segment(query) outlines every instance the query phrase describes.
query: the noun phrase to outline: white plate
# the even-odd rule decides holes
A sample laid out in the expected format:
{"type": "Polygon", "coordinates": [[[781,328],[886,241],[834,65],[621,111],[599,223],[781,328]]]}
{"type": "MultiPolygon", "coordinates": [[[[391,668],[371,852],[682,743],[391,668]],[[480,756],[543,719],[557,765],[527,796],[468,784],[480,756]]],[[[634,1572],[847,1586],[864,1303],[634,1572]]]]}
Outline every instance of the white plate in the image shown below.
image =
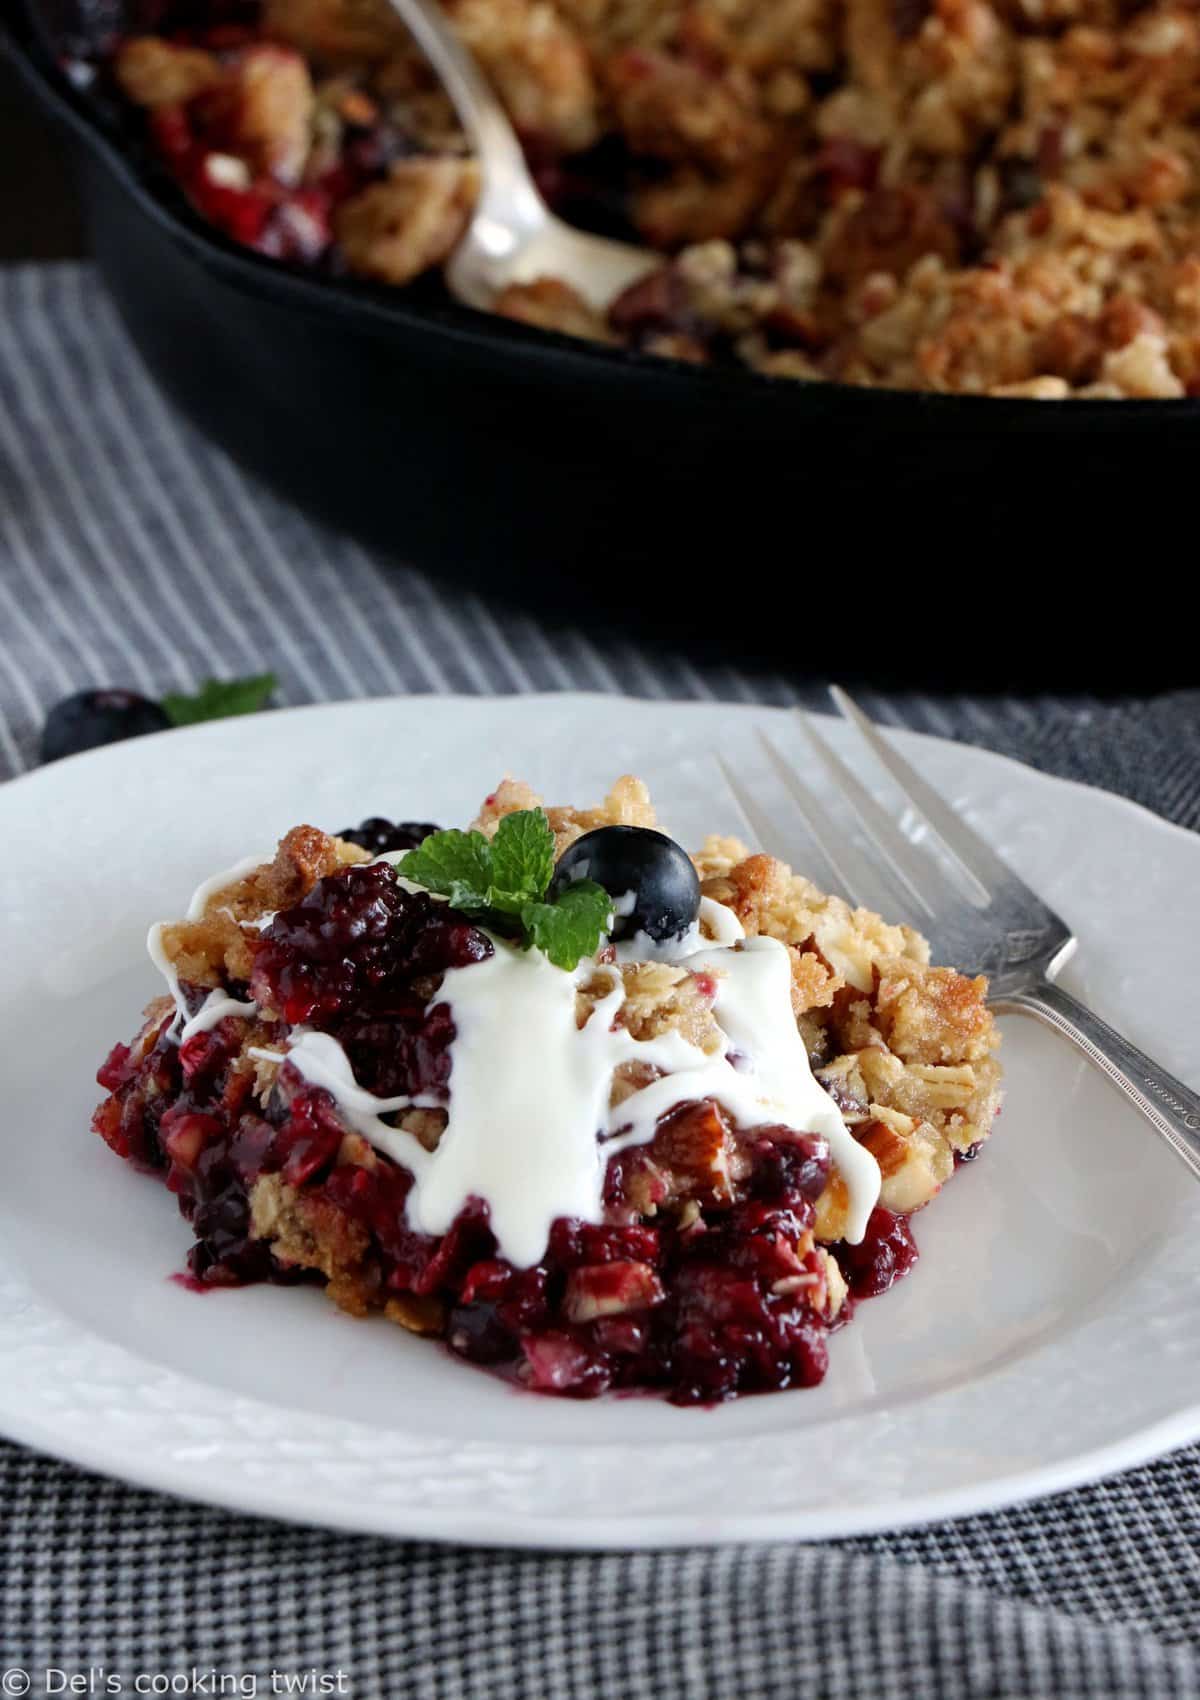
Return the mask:
{"type": "MultiPolygon", "coordinates": [[[[248,1511],[401,1535],[545,1546],[616,1547],[843,1534],[990,1508],[1136,1463],[1200,1434],[1196,1307],[1200,1256],[1200,1191],[1146,1126],[1061,1042],[1019,1017],[1005,1022],[1006,1107],[990,1148],[918,1220],[919,1267],[831,1342],[831,1371],[821,1388],[693,1411],[639,1399],[563,1403],[515,1391],[387,1323],[350,1321],[312,1289],[255,1288],[196,1296],[168,1278],[181,1267],[190,1236],[161,1185],[118,1162],[88,1130],[95,1066],[158,988],[142,949],[148,922],[179,913],[200,878],[261,849],[299,819],[334,828],[373,812],[461,822],[504,770],[525,775],[552,799],[589,800],[626,769],[650,780],[666,823],[685,839],[742,825],[716,780],[711,749],[750,750],[749,729],[781,711],[563,696],[492,700],[413,699],[294,710],[160,735],[58,764],[0,791],[3,1083],[0,1093],[0,1429],[85,1466],[248,1511]]],[[[906,734],[900,743],[1074,925],[1083,940],[1069,980],[1187,1081],[1200,1086],[1193,968],[1200,942],[1200,840],[1127,803],[968,748],[906,734]]]]}

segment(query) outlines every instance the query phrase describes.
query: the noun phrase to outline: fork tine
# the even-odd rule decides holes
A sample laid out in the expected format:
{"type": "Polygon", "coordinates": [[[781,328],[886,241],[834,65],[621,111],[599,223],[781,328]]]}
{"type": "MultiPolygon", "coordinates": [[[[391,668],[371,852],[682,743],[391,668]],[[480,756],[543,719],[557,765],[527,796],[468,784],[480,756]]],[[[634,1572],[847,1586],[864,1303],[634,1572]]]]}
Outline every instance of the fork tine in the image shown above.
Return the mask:
{"type": "Polygon", "coordinates": [[[736,801],[741,812],[751,828],[761,848],[769,854],[783,860],[789,860],[790,852],[776,823],[756,801],[737,776],[721,752],[716,752],[716,760],[726,784],[736,801]]]}
{"type": "MultiPolygon", "coordinates": [[[[892,820],[818,733],[802,710],[798,710],[796,716],[812,749],[825,768],[894,877],[913,902],[931,919],[936,915],[935,907],[920,887],[924,869],[919,855],[892,820]]],[[[789,773],[788,763],[760,732],[778,771],[790,788],[798,783],[789,773]]]]}
{"type": "MultiPolygon", "coordinates": [[[[843,892],[855,903],[884,908],[894,897],[885,896],[882,901],[874,895],[882,875],[894,870],[869,864],[848,840],[847,836],[768,735],[760,728],[755,728],[758,738],[778,777],[801,812],[813,838],[829,863],[843,892]]],[[[927,911],[928,907],[906,881],[900,880],[900,889],[927,911]]]]}
{"type": "Polygon", "coordinates": [[[1015,877],[1012,871],[980,836],[973,830],[881,735],[871,721],[842,687],[832,683],[830,693],[842,715],[855,726],[875,756],[906,794],[910,804],[962,872],[983,905],[991,903],[995,891],[1012,884],[1015,877]]]}
{"type": "MultiPolygon", "coordinates": [[[[777,825],[755,800],[732,770],[719,751],[715,756],[725,782],[764,851],[791,865],[794,861],[794,847],[787,844],[777,825]]],[[[801,803],[809,830],[833,877],[827,884],[840,886],[845,896],[854,904],[860,904],[864,899],[847,877],[801,803]]],[[[836,834],[827,816],[823,821],[830,829],[829,838],[836,842],[836,834]]],[[[824,810],[818,810],[819,816],[824,816],[824,810]]]]}

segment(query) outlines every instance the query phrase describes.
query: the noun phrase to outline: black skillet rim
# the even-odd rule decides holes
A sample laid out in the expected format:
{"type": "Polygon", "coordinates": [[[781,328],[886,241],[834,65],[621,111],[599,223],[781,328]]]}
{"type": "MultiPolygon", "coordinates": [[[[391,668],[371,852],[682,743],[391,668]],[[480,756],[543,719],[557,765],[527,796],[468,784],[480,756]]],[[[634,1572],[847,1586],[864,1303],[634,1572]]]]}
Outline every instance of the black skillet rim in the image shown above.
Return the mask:
{"type": "Polygon", "coordinates": [[[1039,401],[1034,399],[931,393],[780,378],[737,368],[715,369],[600,345],[509,321],[453,303],[414,302],[401,291],[354,280],[310,275],[240,247],[215,230],[105,123],[102,115],[47,52],[28,0],[0,0],[0,47],[7,47],[27,85],[85,148],[103,164],[165,234],[205,269],[246,294],[285,301],[292,309],[320,318],[345,318],[382,337],[390,331],[437,336],[485,366],[509,369],[522,363],[559,381],[574,379],[658,393],[693,408],[743,410],[753,400],[768,414],[797,424],[828,421],[870,429],[908,427],[919,434],[967,430],[984,435],[1076,436],[1080,431],[1153,433],[1200,418],[1200,398],[1039,401]]]}

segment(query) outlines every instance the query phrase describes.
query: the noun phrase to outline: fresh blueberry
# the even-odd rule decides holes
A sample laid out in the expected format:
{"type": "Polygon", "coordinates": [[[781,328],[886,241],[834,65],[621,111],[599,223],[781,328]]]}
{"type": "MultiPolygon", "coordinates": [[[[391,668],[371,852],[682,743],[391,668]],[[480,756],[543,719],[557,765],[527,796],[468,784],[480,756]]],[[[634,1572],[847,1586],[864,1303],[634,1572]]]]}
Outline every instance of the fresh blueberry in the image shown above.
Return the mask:
{"type": "Polygon", "coordinates": [[[394,823],[384,817],[368,817],[358,827],[342,829],[337,836],[377,855],[415,848],[421,844],[425,838],[439,830],[435,825],[429,823],[411,822],[394,823]]]}
{"type": "Polygon", "coordinates": [[[168,728],[171,722],[160,704],[122,688],[81,691],[62,700],[51,709],[43,729],[41,744],[41,760],[49,762],[100,746],[168,728]]]}
{"type": "Polygon", "coordinates": [[[666,835],[647,828],[613,825],[586,832],[565,851],[558,864],[550,890],[554,895],[575,881],[587,878],[598,884],[614,898],[617,908],[613,939],[623,939],[642,933],[659,942],[684,933],[698,918],[701,886],[694,866],[684,849],[666,835]]]}

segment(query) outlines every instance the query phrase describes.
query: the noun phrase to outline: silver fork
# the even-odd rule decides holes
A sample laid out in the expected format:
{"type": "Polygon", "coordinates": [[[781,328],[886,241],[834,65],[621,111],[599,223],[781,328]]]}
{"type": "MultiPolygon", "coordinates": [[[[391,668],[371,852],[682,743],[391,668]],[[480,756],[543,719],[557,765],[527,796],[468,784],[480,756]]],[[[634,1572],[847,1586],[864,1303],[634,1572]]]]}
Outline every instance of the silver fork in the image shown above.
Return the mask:
{"type": "MultiPolygon", "coordinates": [[[[929,934],[937,960],[989,978],[991,1008],[1031,1014],[1073,1042],[1134,1105],[1200,1179],[1200,1097],[1056,983],[1056,976],[1077,943],[1064,921],[1041,900],[880,734],[847,692],[834,685],[833,700],[907,798],[906,833],[818,733],[802,711],[795,715],[814,753],[878,853],[879,865],[852,845],[776,742],[760,729],[758,735],[774,773],[803,816],[837,886],[852,903],[866,903],[881,867],[907,899],[921,930],[929,934]],[[950,863],[950,876],[920,844],[926,838],[936,839],[950,863]]],[[[718,757],[726,781],[766,851],[791,860],[776,819],[722,758],[718,757]]]]}

